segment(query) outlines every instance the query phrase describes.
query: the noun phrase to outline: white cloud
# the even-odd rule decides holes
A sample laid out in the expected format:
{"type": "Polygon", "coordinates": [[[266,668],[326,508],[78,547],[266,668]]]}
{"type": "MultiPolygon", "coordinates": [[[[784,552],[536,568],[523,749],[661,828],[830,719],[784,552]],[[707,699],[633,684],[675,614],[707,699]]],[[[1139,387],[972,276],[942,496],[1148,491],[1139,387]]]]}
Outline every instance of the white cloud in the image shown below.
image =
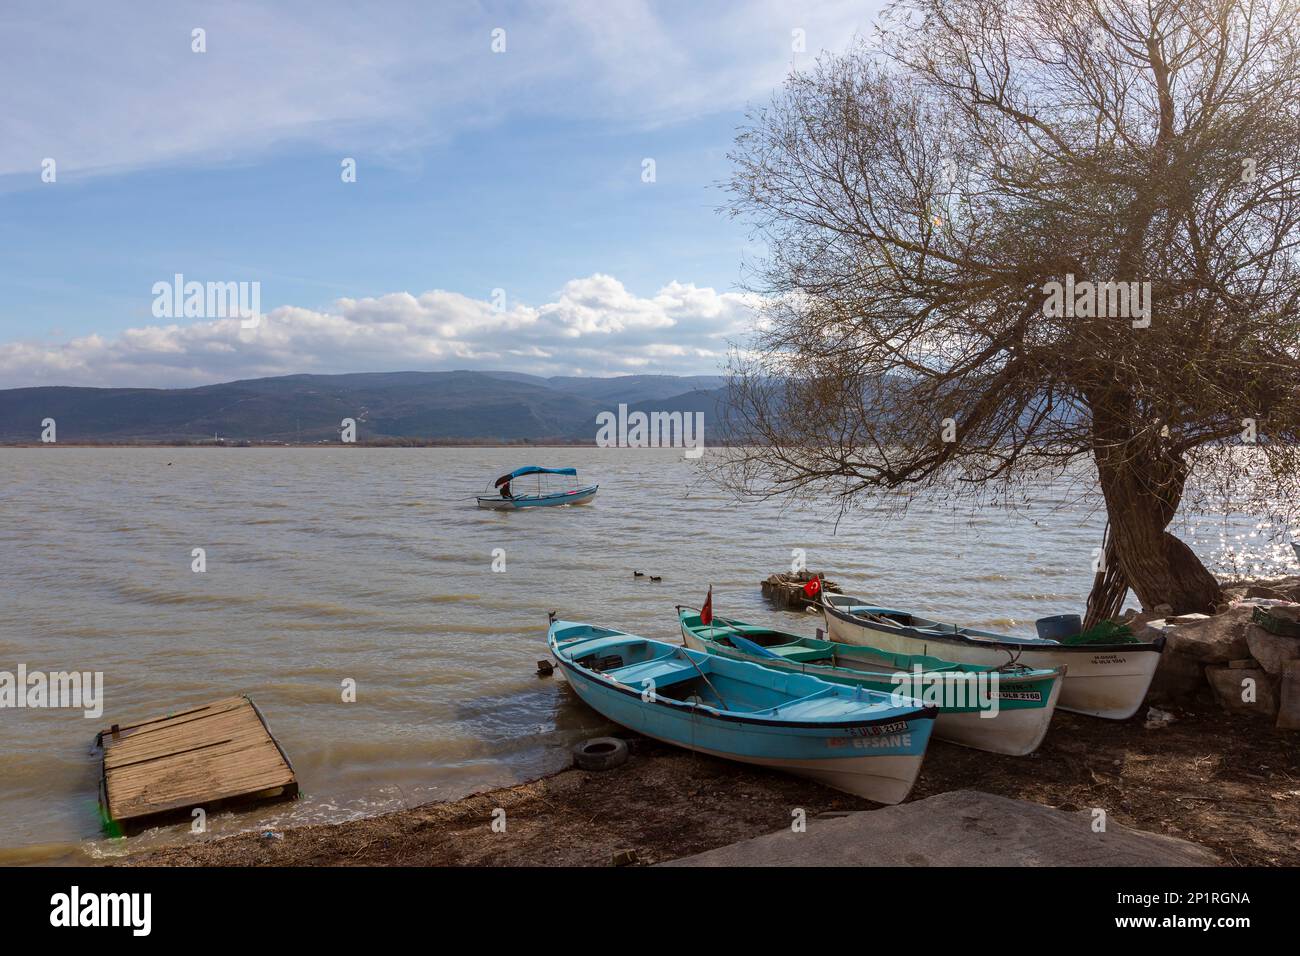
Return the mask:
{"type": "Polygon", "coordinates": [[[363,299],[340,299],[326,313],[288,305],[274,309],[252,330],[242,329],[238,317],[128,329],[114,339],[91,335],[57,345],[17,342],[0,345],[0,387],[55,385],[178,387],[281,374],[469,368],[510,370],[538,374],[604,375],[651,371],[668,374],[709,374],[719,372],[731,343],[743,340],[755,321],[752,296],[673,282],[649,298],[637,297],[613,277],[599,274],[567,282],[553,301],[535,307],[516,303],[497,311],[490,302],[436,289],[417,296],[404,292],[363,299]]]}
{"type": "Polygon", "coordinates": [[[109,172],[180,162],[247,159],[278,145],[304,141],[348,154],[363,143],[367,155],[397,155],[458,131],[519,116],[650,127],[737,108],[766,97],[792,66],[791,31],[801,27],[808,35],[806,62],[822,47],[840,51],[880,8],[880,2],[757,0],[737,4],[651,3],[646,0],[580,0],[532,5],[429,3],[425,0],[366,5],[330,0],[278,4],[188,2],[91,4],[66,0],[6,0],[0,19],[0,77],[7,95],[0,123],[0,174],[38,175],[43,157],[57,160],[60,176],[81,171],[109,172]],[[191,52],[191,29],[206,29],[207,53],[191,52]],[[490,52],[491,30],[506,29],[507,52],[490,52]]]}

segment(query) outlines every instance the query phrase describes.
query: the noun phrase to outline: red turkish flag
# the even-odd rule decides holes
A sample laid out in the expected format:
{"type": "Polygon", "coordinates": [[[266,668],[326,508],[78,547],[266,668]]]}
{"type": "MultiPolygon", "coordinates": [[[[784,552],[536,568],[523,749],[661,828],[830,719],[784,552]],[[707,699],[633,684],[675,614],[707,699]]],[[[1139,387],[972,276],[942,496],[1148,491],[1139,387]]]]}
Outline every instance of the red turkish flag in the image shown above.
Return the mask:
{"type": "Polygon", "coordinates": [[[712,590],[710,586],[706,600],[700,614],[700,618],[701,624],[706,626],[710,625],[713,618],[712,601],[712,590]]]}
{"type": "Polygon", "coordinates": [[[803,589],[804,593],[810,598],[814,597],[821,591],[821,583],[820,578],[814,578],[804,584],[803,589]]]}

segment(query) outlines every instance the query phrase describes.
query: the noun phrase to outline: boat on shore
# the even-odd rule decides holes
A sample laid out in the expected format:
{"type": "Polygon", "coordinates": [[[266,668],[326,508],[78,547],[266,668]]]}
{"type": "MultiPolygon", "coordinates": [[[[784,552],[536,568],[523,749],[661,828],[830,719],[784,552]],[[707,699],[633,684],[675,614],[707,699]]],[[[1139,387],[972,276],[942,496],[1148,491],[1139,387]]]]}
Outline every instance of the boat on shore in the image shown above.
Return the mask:
{"type": "Polygon", "coordinates": [[[524,466],[498,478],[492,483],[496,493],[477,496],[478,507],[495,510],[516,510],[526,508],[584,504],[591,501],[598,491],[598,485],[581,486],[577,480],[577,470],[573,468],[547,468],[536,466],[524,466]],[[536,475],[536,482],[527,482],[528,490],[520,491],[514,482],[536,475]],[[553,475],[573,480],[561,481],[553,475]]]}
{"type": "Polygon", "coordinates": [[[702,753],[790,772],[880,803],[898,803],[907,797],[918,775],[933,727],[936,711],[910,699],[898,704],[888,695],[717,656],[599,626],[553,619],[547,632],[550,649],[579,698],[609,719],[643,735],[702,753]]]}
{"type": "Polygon", "coordinates": [[[933,733],[937,738],[981,750],[1008,755],[1025,755],[1037,749],[1046,734],[1064,681],[1065,667],[1035,669],[1017,664],[997,666],[952,662],[929,656],[885,651],[877,648],[808,638],[731,619],[712,618],[706,625],[697,610],[678,606],[679,624],[686,645],[696,650],[782,670],[812,675],[826,681],[911,697],[939,707],[933,733]]]}
{"type": "Polygon", "coordinates": [[[823,593],[821,606],[828,634],[834,641],[896,652],[931,655],[950,661],[996,666],[1012,662],[1043,669],[1067,667],[1057,706],[1061,709],[1111,719],[1128,719],[1142,705],[1164,648],[1164,637],[1151,641],[1134,640],[1127,643],[1072,643],[1035,637],[1019,637],[939,622],[909,612],[876,605],[859,597],[823,593]]]}

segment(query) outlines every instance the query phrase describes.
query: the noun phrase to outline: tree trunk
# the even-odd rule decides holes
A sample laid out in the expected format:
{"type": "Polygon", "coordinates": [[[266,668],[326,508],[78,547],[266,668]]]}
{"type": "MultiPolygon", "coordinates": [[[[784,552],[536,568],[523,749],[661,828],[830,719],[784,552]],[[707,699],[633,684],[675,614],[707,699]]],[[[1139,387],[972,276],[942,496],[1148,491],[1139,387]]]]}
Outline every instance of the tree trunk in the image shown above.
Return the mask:
{"type": "Polygon", "coordinates": [[[1127,443],[1123,445],[1097,446],[1095,453],[1099,477],[1110,521],[1110,538],[1120,570],[1147,612],[1168,604],[1175,614],[1210,613],[1223,597],[1217,580],[1207,571],[1189,547],[1165,530],[1176,512],[1188,473],[1184,462],[1155,448],[1137,448],[1127,443]]]}

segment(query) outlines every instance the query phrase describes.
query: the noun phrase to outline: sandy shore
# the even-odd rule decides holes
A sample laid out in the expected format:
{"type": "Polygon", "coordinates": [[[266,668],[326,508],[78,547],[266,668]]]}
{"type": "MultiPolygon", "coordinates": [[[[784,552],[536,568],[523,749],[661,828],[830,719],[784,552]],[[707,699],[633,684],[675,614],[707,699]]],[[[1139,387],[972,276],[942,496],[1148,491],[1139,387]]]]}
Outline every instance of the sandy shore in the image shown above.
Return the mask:
{"type": "MultiPolygon", "coordinates": [[[[797,807],[811,818],[821,813],[874,808],[874,804],[800,779],[695,754],[633,737],[631,759],[619,769],[598,773],[568,770],[538,780],[445,803],[434,803],[353,822],[288,829],[276,838],[251,833],[169,847],[125,859],[127,865],[609,865],[632,850],[639,865],[667,861],[788,827],[797,807]],[[492,830],[493,813],[505,810],[505,833],[492,830]]],[[[1186,709],[1172,708],[1178,719],[1166,728],[1145,729],[1143,715],[1121,723],[1058,712],[1044,745],[1029,757],[1005,757],[934,742],[911,800],[956,789],[976,789],[1072,810],[1100,807],[1125,826],[1180,837],[1210,848],[1230,865],[1300,866],[1300,733],[1279,731],[1246,717],[1224,714],[1208,701],[1186,709]]]]}

